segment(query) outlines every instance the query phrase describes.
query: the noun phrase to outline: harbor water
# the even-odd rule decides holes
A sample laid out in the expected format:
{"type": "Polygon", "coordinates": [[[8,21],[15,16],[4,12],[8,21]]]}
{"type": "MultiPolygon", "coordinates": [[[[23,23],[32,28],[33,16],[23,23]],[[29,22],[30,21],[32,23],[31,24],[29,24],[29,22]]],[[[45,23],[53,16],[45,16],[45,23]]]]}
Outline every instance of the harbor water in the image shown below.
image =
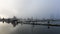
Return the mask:
{"type": "MultiPolygon", "coordinates": [[[[0,34],[60,34],[60,27],[56,26],[48,26],[40,25],[36,25],[24,24],[16,24],[16,26],[12,25],[14,24],[3,22],[5,23],[1,22],[0,23],[0,34]]],[[[60,24],[60,22],[49,22],[52,24],[60,24]]],[[[45,22],[40,22],[43,23],[45,22]]]]}

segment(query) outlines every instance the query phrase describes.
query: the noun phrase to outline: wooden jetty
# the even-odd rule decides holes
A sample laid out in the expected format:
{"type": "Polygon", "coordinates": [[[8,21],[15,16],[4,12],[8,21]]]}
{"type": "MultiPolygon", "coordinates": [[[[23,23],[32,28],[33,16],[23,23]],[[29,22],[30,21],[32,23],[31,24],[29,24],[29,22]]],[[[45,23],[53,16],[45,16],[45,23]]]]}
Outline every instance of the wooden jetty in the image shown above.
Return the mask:
{"type": "Polygon", "coordinates": [[[22,23],[24,24],[35,25],[39,25],[50,26],[59,26],[60,28],[60,25],[56,24],[48,24],[36,23],[22,23]]]}

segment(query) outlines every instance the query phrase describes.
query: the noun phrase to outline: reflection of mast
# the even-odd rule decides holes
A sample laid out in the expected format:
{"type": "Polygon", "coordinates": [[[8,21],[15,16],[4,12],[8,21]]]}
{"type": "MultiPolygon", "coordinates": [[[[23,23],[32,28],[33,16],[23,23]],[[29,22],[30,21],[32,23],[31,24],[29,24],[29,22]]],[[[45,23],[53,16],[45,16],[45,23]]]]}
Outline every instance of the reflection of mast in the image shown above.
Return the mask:
{"type": "Polygon", "coordinates": [[[32,34],[34,33],[34,26],[32,24],[32,28],[31,31],[32,29],[32,34]]]}
{"type": "Polygon", "coordinates": [[[34,34],[34,21],[32,24],[32,34],[34,34]]]}
{"type": "Polygon", "coordinates": [[[21,27],[23,25],[22,21],[21,23],[21,27]]]}

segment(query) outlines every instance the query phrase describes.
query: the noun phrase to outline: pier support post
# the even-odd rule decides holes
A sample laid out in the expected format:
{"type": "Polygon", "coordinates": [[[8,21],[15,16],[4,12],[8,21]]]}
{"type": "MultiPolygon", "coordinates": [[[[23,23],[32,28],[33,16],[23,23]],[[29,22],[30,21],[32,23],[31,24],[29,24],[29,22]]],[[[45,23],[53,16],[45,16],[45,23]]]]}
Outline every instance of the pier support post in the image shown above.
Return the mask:
{"type": "Polygon", "coordinates": [[[48,19],[48,30],[50,27],[49,26],[50,22],[48,19]]]}

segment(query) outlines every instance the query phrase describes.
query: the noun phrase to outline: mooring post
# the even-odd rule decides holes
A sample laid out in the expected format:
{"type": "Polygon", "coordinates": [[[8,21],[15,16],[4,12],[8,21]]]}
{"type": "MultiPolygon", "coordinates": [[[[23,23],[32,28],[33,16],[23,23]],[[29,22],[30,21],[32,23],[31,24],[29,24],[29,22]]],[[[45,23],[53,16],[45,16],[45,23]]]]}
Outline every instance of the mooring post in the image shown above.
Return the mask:
{"type": "Polygon", "coordinates": [[[48,19],[48,24],[50,24],[50,21],[48,19]]]}
{"type": "Polygon", "coordinates": [[[2,20],[4,24],[4,17],[2,20]]]}
{"type": "Polygon", "coordinates": [[[49,28],[50,20],[48,20],[48,30],[50,27],[49,28]]]}

